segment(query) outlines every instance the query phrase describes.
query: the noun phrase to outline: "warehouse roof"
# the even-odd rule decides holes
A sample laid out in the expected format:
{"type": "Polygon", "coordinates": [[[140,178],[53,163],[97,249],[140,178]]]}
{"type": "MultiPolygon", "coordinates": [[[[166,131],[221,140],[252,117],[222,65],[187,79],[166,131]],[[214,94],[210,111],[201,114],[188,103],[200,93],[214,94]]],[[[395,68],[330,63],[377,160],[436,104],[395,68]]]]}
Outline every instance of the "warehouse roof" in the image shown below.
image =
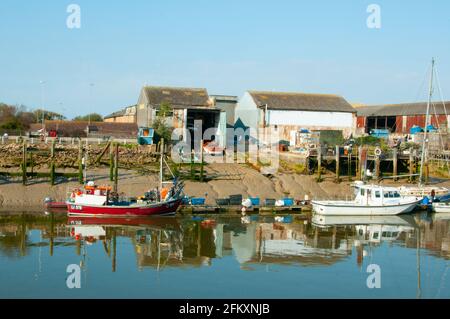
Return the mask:
{"type": "MultiPolygon", "coordinates": [[[[396,104],[378,105],[364,106],[356,108],[358,116],[366,116],[364,117],[373,116],[401,116],[425,115],[427,108],[427,102],[422,102],[418,103],[410,103],[396,104]]],[[[447,110],[450,106],[450,101],[445,102],[433,102],[430,107],[430,114],[434,114],[441,115],[447,114],[447,110]]]]}
{"type": "Polygon", "coordinates": [[[248,91],[249,93],[259,108],[267,105],[267,109],[278,110],[293,110],[308,111],[331,112],[346,112],[353,113],[357,111],[342,97],[337,95],[325,94],[292,93],[281,92],[248,91]]]}

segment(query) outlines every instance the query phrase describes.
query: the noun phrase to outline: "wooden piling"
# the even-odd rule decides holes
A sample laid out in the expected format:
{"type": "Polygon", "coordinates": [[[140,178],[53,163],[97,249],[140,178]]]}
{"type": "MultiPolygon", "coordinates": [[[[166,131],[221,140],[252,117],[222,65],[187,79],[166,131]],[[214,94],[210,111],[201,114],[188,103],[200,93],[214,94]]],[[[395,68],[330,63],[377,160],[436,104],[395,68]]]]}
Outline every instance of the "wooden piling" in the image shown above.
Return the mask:
{"type": "Polygon", "coordinates": [[[83,152],[82,141],[83,140],[79,139],[79,144],[78,161],[79,166],[78,171],[78,176],[79,184],[81,184],[81,186],[84,182],[83,171],[83,152]]]}
{"type": "Polygon", "coordinates": [[[119,144],[117,143],[115,143],[115,151],[114,168],[114,192],[118,193],[118,174],[119,156],[119,144]]]}
{"type": "Polygon", "coordinates": [[[51,146],[51,153],[50,155],[51,159],[50,170],[50,182],[53,187],[55,184],[55,152],[56,140],[53,140],[51,146]]]}
{"type": "Polygon", "coordinates": [[[27,145],[26,141],[23,141],[23,150],[22,167],[22,183],[25,187],[27,183],[27,145]]]}
{"type": "Polygon", "coordinates": [[[358,173],[357,175],[362,182],[363,179],[363,165],[362,158],[363,148],[364,147],[360,146],[358,148],[358,154],[357,167],[358,173]]]}
{"type": "Polygon", "coordinates": [[[190,177],[192,181],[194,178],[194,150],[191,150],[190,157],[191,161],[190,159],[190,177]]]}
{"type": "Polygon", "coordinates": [[[29,176],[33,177],[34,175],[34,165],[33,154],[34,153],[30,152],[29,160],[30,172],[31,175],[29,176]]]}
{"type": "Polygon", "coordinates": [[[113,253],[112,260],[112,272],[116,272],[117,258],[117,241],[116,230],[113,230],[112,236],[113,246],[112,251],[113,249],[112,255],[113,253]]]}
{"type": "Polygon", "coordinates": [[[317,175],[317,182],[321,182],[322,180],[321,174],[322,172],[322,148],[320,144],[319,145],[317,151],[318,170],[317,175]]]}
{"type": "Polygon", "coordinates": [[[380,157],[379,155],[375,155],[375,179],[378,180],[380,179],[380,157]]]}
{"type": "Polygon", "coordinates": [[[348,151],[348,181],[352,181],[352,155],[350,151],[348,151]]]}
{"type": "Polygon", "coordinates": [[[339,145],[336,145],[335,151],[336,169],[336,175],[335,182],[338,183],[340,182],[340,149],[339,145]]]}
{"type": "Polygon", "coordinates": [[[414,170],[414,155],[413,150],[411,147],[409,150],[409,172],[410,176],[409,178],[409,182],[414,182],[414,178],[413,174],[415,173],[414,170]]]}
{"type": "Polygon", "coordinates": [[[114,181],[114,143],[111,142],[110,144],[109,151],[110,149],[109,156],[109,177],[111,182],[114,181]]]}
{"type": "Polygon", "coordinates": [[[398,151],[395,147],[393,150],[393,171],[394,181],[396,181],[399,179],[395,176],[398,176],[398,151]]]}

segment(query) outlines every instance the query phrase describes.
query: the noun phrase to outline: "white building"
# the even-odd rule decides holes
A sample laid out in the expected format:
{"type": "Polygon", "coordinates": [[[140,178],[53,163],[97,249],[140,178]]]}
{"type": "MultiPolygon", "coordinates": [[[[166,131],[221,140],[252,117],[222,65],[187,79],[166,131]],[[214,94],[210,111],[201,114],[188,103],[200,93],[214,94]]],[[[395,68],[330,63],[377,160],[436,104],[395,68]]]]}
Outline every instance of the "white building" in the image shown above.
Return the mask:
{"type": "Polygon", "coordinates": [[[279,132],[281,139],[290,140],[291,132],[306,129],[313,131],[322,131],[327,130],[342,131],[344,137],[350,136],[353,129],[356,110],[342,97],[337,95],[321,94],[291,93],[254,91],[247,91],[237,104],[235,118],[238,125],[243,125],[257,130],[263,128],[270,128],[279,132]]]}

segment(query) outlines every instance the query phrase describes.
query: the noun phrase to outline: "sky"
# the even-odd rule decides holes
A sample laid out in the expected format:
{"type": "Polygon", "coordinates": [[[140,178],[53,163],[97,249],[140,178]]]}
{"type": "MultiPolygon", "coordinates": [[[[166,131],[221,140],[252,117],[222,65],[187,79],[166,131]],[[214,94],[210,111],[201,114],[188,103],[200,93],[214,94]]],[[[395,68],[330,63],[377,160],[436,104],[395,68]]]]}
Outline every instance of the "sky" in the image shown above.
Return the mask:
{"type": "Polygon", "coordinates": [[[137,102],[141,87],[145,85],[193,87],[206,87],[209,93],[242,96],[246,90],[258,90],[340,94],[350,102],[370,104],[426,101],[427,87],[427,74],[432,57],[436,57],[439,81],[444,99],[450,99],[450,0],[415,1],[411,0],[344,0],[340,1],[328,0],[305,1],[297,0],[163,0],[104,1],[100,0],[44,0],[36,1],[14,0],[0,0],[0,102],[23,105],[35,109],[40,107],[62,113],[68,117],[95,112],[106,115],[137,102]],[[371,3],[380,7],[381,29],[368,28],[367,20],[370,15],[366,10],[371,3]],[[66,10],[71,3],[80,6],[80,28],[67,28],[67,20],[70,15],[66,10]]]}

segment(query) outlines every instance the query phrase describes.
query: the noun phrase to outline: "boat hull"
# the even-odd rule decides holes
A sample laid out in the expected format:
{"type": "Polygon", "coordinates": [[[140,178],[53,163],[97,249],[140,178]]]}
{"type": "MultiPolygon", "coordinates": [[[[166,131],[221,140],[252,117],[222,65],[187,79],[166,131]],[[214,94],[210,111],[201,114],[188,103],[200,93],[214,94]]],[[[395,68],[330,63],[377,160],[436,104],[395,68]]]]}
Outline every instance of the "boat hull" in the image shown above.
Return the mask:
{"type": "Polygon", "coordinates": [[[181,198],[176,200],[144,206],[115,206],[111,205],[107,206],[79,205],[68,202],[67,205],[68,214],[71,216],[81,216],[100,217],[121,216],[125,217],[134,216],[140,216],[138,217],[147,216],[162,215],[175,214],[182,201],[181,198]]]}
{"type": "Polygon", "coordinates": [[[409,202],[407,203],[395,205],[373,206],[354,205],[336,204],[331,204],[313,201],[312,203],[313,209],[316,213],[323,215],[346,216],[359,216],[363,215],[368,216],[390,216],[408,213],[412,212],[420,201],[409,202]]]}

